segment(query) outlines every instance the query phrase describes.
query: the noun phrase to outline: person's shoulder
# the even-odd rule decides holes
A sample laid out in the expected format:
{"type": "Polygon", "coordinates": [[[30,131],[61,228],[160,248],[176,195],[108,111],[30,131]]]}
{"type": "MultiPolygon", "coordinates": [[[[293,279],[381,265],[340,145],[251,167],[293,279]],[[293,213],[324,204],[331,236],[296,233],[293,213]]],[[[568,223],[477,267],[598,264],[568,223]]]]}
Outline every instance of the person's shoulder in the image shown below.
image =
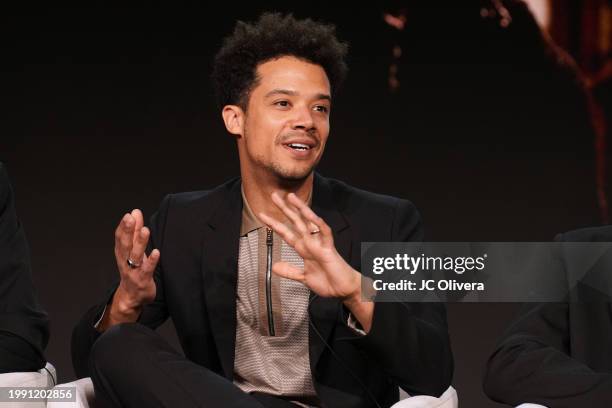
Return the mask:
{"type": "Polygon", "coordinates": [[[557,241],[572,242],[612,242],[612,225],[607,225],[605,226],[591,227],[574,230],[557,235],[557,241]]]}
{"type": "Polygon", "coordinates": [[[331,205],[335,207],[355,230],[361,241],[420,241],[424,238],[420,214],[411,201],[388,195],[376,193],[351,186],[344,182],[338,180],[321,177],[319,183],[324,184],[330,192],[331,205]]]}
{"type": "Polygon", "coordinates": [[[232,189],[241,183],[239,178],[232,178],[226,182],[213,188],[205,190],[172,193],[165,196],[160,206],[160,210],[167,210],[183,212],[188,212],[195,211],[200,213],[215,209],[226,200],[232,189]]]}
{"type": "Polygon", "coordinates": [[[382,194],[369,191],[358,188],[336,179],[330,178],[320,177],[329,186],[334,202],[338,203],[357,210],[364,211],[388,210],[393,211],[397,209],[408,209],[416,211],[414,204],[409,200],[389,195],[382,194]]]}

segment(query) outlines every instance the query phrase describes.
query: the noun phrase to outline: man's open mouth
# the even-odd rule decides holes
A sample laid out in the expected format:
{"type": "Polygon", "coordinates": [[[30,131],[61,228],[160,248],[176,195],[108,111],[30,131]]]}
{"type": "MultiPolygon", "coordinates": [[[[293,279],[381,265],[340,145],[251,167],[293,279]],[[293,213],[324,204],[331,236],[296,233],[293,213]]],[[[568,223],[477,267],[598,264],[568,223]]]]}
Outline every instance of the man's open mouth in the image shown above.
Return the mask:
{"type": "Polygon", "coordinates": [[[311,146],[305,144],[299,143],[291,143],[287,144],[287,146],[295,150],[302,151],[310,150],[311,148],[311,146]]]}

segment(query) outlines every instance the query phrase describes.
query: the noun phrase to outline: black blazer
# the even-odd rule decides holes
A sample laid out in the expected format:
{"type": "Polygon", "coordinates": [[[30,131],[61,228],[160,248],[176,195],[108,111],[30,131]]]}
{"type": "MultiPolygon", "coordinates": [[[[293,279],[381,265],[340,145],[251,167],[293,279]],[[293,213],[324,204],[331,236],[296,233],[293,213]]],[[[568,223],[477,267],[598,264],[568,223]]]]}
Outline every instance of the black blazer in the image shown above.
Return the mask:
{"type": "MultiPolygon", "coordinates": [[[[513,405],[528,402],[541,404],[551,408],[562,407],[612,407],[612,303],[594,299],[593,290],[580,284],[569,294],[575,299],[568,303],[526,304],[519,317],[508,329],[488,363],[484,384],[485,392],[494,400],[513,405]]],[[[612,226],[578,230],[559,235],[556,240],[571,242],[612,242],[612,226]]],[[[607,271],[607,276],[612,276],[612,271],[607,271]]]]}
{"type": "Polygon", "coordinates": [[[15,209],[14,196],[5,167],[0,162],[0,331],[10,333],[24,339],[35,349],[38,358],[44,361],[43,353],[49,338],[49,323],[47,315],[38,302],[36,296],[33,283],[28,243],[23,229],[17,217],[15,209]]]}
{"type": "MultiPolygon", "coordinates": [[[[187,358],[231,380],[233,375],[236,323],[236,304],[237,261],[242,208],[240,179],[234,179],[210,191],[186,193],[166,196],[151,223],[152,246],[161,250],[160,264],[155,274],[157,293],[155,301],[144,308],[139,321],[153,329],[161,325],[168,317],[172,317],[181,344],[187,358]]],[[[383,408],[398,400],[398,385],[411,394],[441,395],[451,383],[453,365],[444,306],[439,304],[376,303],[371,332],[362,338],[346,326],[346,311],[338,299],[316,297],[310,304],[309,315],[321,335],[335,352],[335,357],[311,327],[309,331],[309,357],[315,388],[323,404],[330,407],[374,407],[373,396],[383,408]]],[[[406,241],[422,239],[422,229],[419,215],[411,202],[358,190],[343,183],[315,175],[312,209],[332,227],[337,250],[355,269],[360,270],[360,242],[365,241],[406,241]]],[[[89,310],[74,330],[72,346],[74,368],[78,377],[89,376],[87,362],[90,349],[99,334],[92,327],[114,292],[112,288],[108,299],[89,310]]]]}

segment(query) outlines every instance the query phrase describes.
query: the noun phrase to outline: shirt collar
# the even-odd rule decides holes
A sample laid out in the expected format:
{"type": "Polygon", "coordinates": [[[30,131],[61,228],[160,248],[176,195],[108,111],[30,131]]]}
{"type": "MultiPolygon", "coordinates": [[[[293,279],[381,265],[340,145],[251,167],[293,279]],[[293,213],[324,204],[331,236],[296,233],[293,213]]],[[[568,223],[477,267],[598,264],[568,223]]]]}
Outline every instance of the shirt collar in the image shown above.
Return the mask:
{"type": "Polygon", "coordinates": [[[241,184],[241,193],[243,201],[242,222],[240,232],[240,236],[245,236],[250,232],[254,230],[258,229],[264,226],[264,225],[255,215],[252,211],[245,196],[244,191],[241,184]]]}
{"type": "MultiPolygon", "coordinates": [[[[242,222],[240,232],[240,236],[244,236],[253,231],[266,226],[255,216],[255,215],[250,207],[246,198],[242,184],[241,185],[241,193],[243,201],[242,222]]],[[[311,206],[312,196],[312,191],[311,191],[306,202],[308,206],[311,206]]]]}

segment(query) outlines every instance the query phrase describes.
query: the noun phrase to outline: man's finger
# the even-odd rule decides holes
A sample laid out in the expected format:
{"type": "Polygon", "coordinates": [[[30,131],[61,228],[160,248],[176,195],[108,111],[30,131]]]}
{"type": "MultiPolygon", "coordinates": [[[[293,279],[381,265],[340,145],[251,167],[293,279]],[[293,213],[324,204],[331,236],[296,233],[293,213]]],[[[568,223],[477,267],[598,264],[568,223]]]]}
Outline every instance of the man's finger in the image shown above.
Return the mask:
{"type": "Polygon", "coordinates": [[[290,207],[282,197],[277,193],[273,192],[271,196],[273,202],[287,217],[292,223],[295,227],[296,230],[303,234],[309,233],[306,226],[299,213],[290,207]]]}
{"type": "Polygon", "coordinates": [[[159,261],[161,255],[159,249],[153,249],[148,257],[144,255],[143,263],[141,267],[144,276],[152,276],[159,261]]]}
{"type": "MultiPolygon", "coordinates": [[[[333,237],[331,229],[324,220],[320,217],[309,207],[293,193],[289,193],[288,198],[289,202],[296,207],[304,219],[308,221],[311,224],[320,232],[315,234],[325,240],[332,240],[333,243],[333,237]]],[[[311,231],[310,231],[312,236],[312,229],[311,231]]]]}
{"type": "Polygon", "coordinates": [[[144,254],[150,235],[150,230],[146,227],[142,227],[139,231],[135,231],[134,236],[133,245],[131,250],[129,254],[129,259],[137,264],[142,264],[144,258],[144,254]]]}
{"type": "Polygon", "coordinates": [[[133,235],[134,227],[135,223],[132,216],[129,213],[124,215],[117,228],[115,232],[115,252],[117,257],[122,259],[117,259],[118,263],[122,260],[125,261],[131,250],[133,243],[133,235]]]}
{"type": "Polygon", "coordinates": [[[272,268],[272,272],[281,277],[294,280],[303,283],[304,281],[304,273],[303,269],[298,268],[294,266],[287,262],[276,262],[272,268]]]}
{"type": "MultiPolygon", "coordinates": [[[[130,214],[134,220],[135,224],[134,229],[135,232],[138,232],[143,228],[144,224],[144,218],[141,210],[139,209],[134,209],[130,214]]],[[[136,235],[135,234],[134,239],[135,240],[136,239],[136,235]]]]}
{"type": "Polygon", "coordinates": [[[303,221],[307,226],[309,235],[312,237],[322,238],[325,240],[331,239],[333,244],[333,239],[330,234],[327,234],[328,230],[331,232],[325,223],[325,221],[312,211],[312,209],[294,193],[289,193],[287,196],[287,201],[296,208],[303,221]]]}

